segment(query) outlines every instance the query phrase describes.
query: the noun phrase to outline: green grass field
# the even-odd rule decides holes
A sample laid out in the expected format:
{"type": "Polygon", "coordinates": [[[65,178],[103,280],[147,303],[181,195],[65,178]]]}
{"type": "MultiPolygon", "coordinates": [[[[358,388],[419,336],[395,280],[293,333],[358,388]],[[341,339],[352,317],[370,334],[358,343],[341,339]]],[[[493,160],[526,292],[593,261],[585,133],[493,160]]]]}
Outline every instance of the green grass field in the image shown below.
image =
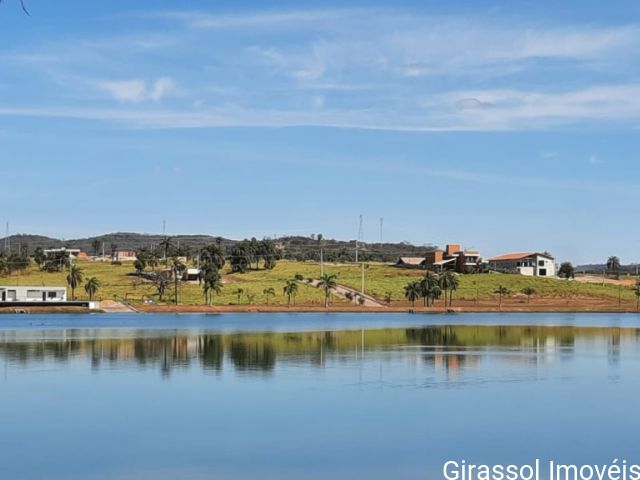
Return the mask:
{"type": "MultiPolygon", "coordinates": [[[[520,295],[523,288],[532,286],[536,291],[535,298],[558,298],[585,297],[614,300],[620,295],[623,300],[629,301],[635,299],[632,288],[552,279],[547,279],[493,273],[486,274],[461,275],[459,288],[454,295],[454,300],[495,299],[494,291],[501,284],[511,292],[509,296],[520,295]]],[[[263,305],[268,302],[263,290],[270,288],[275,289],[276,295],[269,298],[269,305],[286,305],[287,300],[282,291],[285,280],[290,279],[299,274],[306,278],[319,278],[320,270],[318,263],[280,261],[274,270],[250,270],[243,274],[232,274],[226,266],[223,272],[224,287],[222,293],[214,297],[214,305],[252,304],[263,305]],[[239,288],[243,290],[239,300],[236,292],[239,288]]],[[[132,263],[114,265],[107,263],[84,261],[77,264],[83,269],[85,279],[94,276],[103,284],[96,299],[109,299],[126,300],[132,303],[142,303],[144,296],[158,301],[155,288],[152,284],[129,274],[134,271],[132,263]]],[[[382,301],[389,291],[393,302],[404,301],[403,288],[410,281],[420,279],[424,272],[417,270],[408,270],[381,263],[365,264],[365,292],[382,301]]],[[[46,273],[32,267],[23,273],[0,277],[0,285],[66,285],[66,272],[46,273]]],[[[360,290],[361,282],[361,266],[353,264],[325,264],[325,272],[338,275],[338,283],[360,290]]],[[[301,281],[295,301],[297,305],[323,305],[323,292],[301,281]]],[[[180,289],[180,303],[194,305],[203,303],[202,288],[196,283],[182,283],[180,289]]],[[[167,290],[164,301],[170,304],[173,300],[174,288],[172,283],[167,290]]],[[[76,292],[77,299],[87,299],[84,289],[82,285],[76,292]]],[[[331,301],[337,305],[349,303],[339,296],[334,296],[331,301]]]]}

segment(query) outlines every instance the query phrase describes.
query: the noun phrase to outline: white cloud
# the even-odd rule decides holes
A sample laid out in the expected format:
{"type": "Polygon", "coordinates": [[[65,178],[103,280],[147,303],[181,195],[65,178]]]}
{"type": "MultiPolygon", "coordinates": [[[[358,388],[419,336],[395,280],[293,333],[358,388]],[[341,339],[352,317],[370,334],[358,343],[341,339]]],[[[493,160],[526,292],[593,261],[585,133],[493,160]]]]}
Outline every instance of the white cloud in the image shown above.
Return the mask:
{"type": "Polygon", "coordinates": [[[109,93],[114,99],[124,102],[132,102],[137,103],[147,100],[151,100],[157,102],[175,89],[175,83],[170,77],[161,77],[148,86],[145,80],[137,79],[114,81],[99,81],[95,86],[109,93]]]}
{"type": "MultiPolygon", "coordinates": [[[[640,84],[600,86],[586,89],[556,93],[529,91],[499,90],[452,92],[433,99],[428,111],[408,111],[381,107],[361,109],[339,108],[317,108],[324,106],[325,98],[318,96],[312,98],[312,108],[259,108],[227,106],[210,109],[188,107],[180,110],[152,109],[92,109],[56,107],[48,108],[0,107],[0,115],[87,118],[125,123],[140,128],[205,128],[228,127],[295,127],[306,126],[407,131],[489,131],[554,128],[560,125],[583,123],[612,122],[629,120],[640,121],[640,84]],[[460,108],[461,99],[463,104],[474,108],[460,108]]],[[[127,85],[116,91],[122,99],[133,101],[149,98],[155,93],[159,95],[165,84],[156,82],[153,87],[140,89],[138,84],[127,85]]]]}
{"type": "Polygon", "coordinates": [[[186,11],[155,12],[145,15],[154,18],[161,18],[179,21],[191,28],[202,29],[226,29],[244,27],[267,27],[282,26],[292,28],[307,28],[308,24],[316,24],[327,19],[334,21],[347,15],[362,11],[358,9],[327,9],[325,10],[276,10],[256,12],[245,12],[238,14],[211,14],[206,12],[186,11]]]}
{"type": "Polygon", "coordinates": [[[175,85],[173,80],[168,77],[162,77],[156,80],[148,93],[149,98],[155,101],[159,101],[167,94],[175,89],[175,85]]]}
{"type": "Polygon", "coordinates": [[[117,100],[122,101],[140,102],[146,98],[146,84],[143,80],[133,79],[134,80],[114,81],[106,81],[98,83],[98,87],[99,87],[106,91],[117,100]]]}

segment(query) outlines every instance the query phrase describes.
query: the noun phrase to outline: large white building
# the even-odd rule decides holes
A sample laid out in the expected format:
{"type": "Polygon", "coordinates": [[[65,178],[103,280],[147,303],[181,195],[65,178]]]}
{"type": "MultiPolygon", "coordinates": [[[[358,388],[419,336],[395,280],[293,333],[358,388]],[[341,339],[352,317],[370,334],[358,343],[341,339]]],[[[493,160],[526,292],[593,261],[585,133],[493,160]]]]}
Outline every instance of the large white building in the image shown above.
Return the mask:
{"type": "Polygon", "coordinates": [[[35,303],[42,302],[67,302],[67,291],[66,287],[60,286],[0,286],[0,302],[31,302],[35,303]]]}
{"type": "Polygon", "coordinates": [[[489,269],[502,272],[516,272],[522,275],[529,276],[552,277],[556,276],[556,267],[554,257],[546,253],[524,252],[526,253],[511,253],[498,256],[488,259],[489,269]]]}

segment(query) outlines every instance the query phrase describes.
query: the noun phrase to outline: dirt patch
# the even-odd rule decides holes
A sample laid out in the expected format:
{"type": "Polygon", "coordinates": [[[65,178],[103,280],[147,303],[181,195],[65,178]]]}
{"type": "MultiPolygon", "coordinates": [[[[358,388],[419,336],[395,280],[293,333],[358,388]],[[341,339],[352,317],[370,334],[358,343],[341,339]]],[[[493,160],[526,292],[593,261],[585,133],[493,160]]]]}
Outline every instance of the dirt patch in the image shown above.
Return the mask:
{"type": "Polygon", "coordinates": [[[586,283],[590,283],[603,285],[605,284],[612,285],[631,286],[636,285],[637,279],[633,277],[622,277],[618,279],[607,277],[592,275],[580,275],[575,277],[575,281],[586,283]]]}

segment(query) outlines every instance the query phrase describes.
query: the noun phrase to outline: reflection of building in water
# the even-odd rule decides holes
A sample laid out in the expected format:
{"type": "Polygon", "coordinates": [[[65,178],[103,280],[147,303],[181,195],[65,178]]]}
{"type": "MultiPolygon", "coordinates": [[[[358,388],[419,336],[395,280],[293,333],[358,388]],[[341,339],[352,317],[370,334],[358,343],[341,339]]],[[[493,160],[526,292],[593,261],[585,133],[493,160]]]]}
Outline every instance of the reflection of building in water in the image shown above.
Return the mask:
{"type": "Polygon", "coordinates": [[[166,374],[177,368],[188,368],[197,365],[206,370],[217,372],[229,367],[242,372],[271,372],[279,365],[309,364],[321,367],[328,361],[344,363],[361,362],[375,354],[384,359],[404,358],[432,364],[437,370],[456,375],[479,362],[489,353],[504,352],[499,358],[501,362],[535,363],[551,361],[554,357],[571,358],[578,346],[584,348],[594,344],[608,352],[609,361],[617,362],[622,354],[622,344],[637,345],[640,340],[639,330],[627,328],[600,328],[497,326],[436,326],[422,328],[316,332],[273,333],[201,334],[138,331],[64,330],[44,331],[32,329],[0,332],[0,356],[10,363],[23,364],[30,362],[63,362],[86,358],[96,370],[104,364],[127,363],[138,366],[158,368],[166,374]]]}
{"type": "Polygon", "coordinates": [[[617,364],[620,360],[621,348],[621,333],[619,328],[614,328],[608,338],[608,357],[609,363],[613,364],[617,364]]]}

